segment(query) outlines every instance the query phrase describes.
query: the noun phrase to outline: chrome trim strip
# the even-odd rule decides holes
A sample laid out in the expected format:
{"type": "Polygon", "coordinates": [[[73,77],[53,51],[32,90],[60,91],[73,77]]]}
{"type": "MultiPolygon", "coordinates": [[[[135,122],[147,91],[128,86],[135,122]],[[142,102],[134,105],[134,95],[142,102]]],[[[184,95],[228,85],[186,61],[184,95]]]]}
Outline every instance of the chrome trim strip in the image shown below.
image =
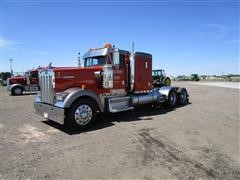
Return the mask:
{"type": "Polygon", "coordinates": [[[75,76],[63,76],[64,79],[71,79],[75,78],[75,76]]]}

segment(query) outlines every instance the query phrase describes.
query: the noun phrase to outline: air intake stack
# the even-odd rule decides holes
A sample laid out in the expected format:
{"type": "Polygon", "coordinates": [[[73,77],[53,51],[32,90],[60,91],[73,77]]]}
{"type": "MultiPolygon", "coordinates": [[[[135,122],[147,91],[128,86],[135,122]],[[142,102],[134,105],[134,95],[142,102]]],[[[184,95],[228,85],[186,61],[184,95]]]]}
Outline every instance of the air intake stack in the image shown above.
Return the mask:
{"type": "Polygon", "coordinates": [[[152,55],[147,53],[141,52],[135,52],[134,47],[134,43],[131,44],[130,64],[130,79],[129,77],[130,86],[129,91],[132,93],[138,94],[141,93],[147,93],[151,91],[152,89],[152,55]]]}
{"type": "Polygon", "coordinates": [[[135,55],[134,48],[134,44],[132,41],[131,48],[130,65],[130,92],[133,92],[134,91],[135,77],[135,66],[134,53],[135,55]]]}

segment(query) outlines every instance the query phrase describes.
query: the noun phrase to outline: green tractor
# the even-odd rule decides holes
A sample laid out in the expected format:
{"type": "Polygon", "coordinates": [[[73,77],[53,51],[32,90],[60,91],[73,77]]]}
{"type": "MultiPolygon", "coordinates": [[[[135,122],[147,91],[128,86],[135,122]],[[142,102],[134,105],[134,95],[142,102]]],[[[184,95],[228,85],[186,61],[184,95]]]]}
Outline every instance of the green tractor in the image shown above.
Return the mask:
{"type": "Polygon", "coordinates": [[[198,75],[199,74],[191,74],[190,79],[192,81],[199,81],[200,79],[198,75]]]}
{"type": "Polygon", "coordinates": [[[171,86],[169,85],[171,85],[171,80],[170,78],[166,76],[165,71],[162,69],[158,69],[156,70],[152,70],[152,83],[153,87],[171,86]]]}

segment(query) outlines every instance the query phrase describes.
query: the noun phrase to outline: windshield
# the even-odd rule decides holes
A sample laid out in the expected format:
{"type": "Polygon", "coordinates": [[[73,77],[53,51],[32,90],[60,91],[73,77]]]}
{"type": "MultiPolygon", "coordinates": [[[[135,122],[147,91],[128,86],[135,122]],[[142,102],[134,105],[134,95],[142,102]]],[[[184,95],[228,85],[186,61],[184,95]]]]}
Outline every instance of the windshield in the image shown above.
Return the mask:
{"type": "Polygon", "coordinates": [[[162,70],[153,70],[152,72],[152,76],[162,76],[163,74],[162,70]]]}
{"type": "Polygon", "coordinates": [[[25,72],[25,77],[29,77],[29,72],[25,72]]]}
{"type": "Polygon", "coordinates": [[[89,57],[84,59],[84,67],[96,66],[100,66],[106,64],[106,56],[98,56],[94,57],[89,57]]]}

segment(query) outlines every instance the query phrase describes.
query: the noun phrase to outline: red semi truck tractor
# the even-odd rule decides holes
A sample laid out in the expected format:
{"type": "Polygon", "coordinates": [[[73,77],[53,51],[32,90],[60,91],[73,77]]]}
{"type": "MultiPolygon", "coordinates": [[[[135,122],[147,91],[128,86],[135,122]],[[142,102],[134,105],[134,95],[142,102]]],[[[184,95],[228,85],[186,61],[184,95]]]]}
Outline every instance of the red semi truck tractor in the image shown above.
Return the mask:
{"type": "Polygon", "coordinates": [[[35,70],[30,70],[26,72],[24,76],[12,77],[7,79],[7,89],[11,95],[19,95],[23,94],[24,91],[38,91],[40,90],[39,81],[38,70],[40,69],[33,69],[35,70]]]}
{"type": "Polygon", "coordinates": [[[174,108],[177,104],[184,105],[188,103],[188,94],[185,88],[166,86],[159,88],[152,88],[152,55],[147,53],[139,52],[134,52],[133,46],[131,52],[112,47],[110,43],[101,48],[94,48],[85,53],[83,57],[83,67],[45,69],[40,71],[40,85],[41,89],[40,93],[35,99],[34,106],[35,112],[49,119],[65,125],[72,130],[75,129],[83,129],[90,126],[97,120],[100,113],[107,112],[115,113],[134,109],[134,107],[145,104],[162,104],[170,108],[174,108]]]}

